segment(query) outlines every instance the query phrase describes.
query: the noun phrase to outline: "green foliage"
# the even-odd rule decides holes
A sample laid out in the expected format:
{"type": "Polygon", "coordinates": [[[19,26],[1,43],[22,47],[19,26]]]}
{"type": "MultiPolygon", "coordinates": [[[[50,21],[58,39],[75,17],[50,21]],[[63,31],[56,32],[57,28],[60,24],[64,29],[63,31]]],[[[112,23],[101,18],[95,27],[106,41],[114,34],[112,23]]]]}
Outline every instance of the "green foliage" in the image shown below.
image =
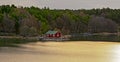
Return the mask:
{"type": "Polygon", "coordinates": [[[3,14],[0,14],[0,24],[3,20],[3,14]]]}
{"type": "MultiPolygon", "coordinates": [[[[63,10],[56,9],[52,10],[46,7],[41,9],[37,7],[33,7],[32,5],[32,7],[18,8],[14,5],[3,5],[1,6],[0,7],[0,24],[1,22],[1,21],[5,21],[4,19],[6,15],[7,20],[15,21],[13,22],[15,27],[14,27],[16,35],[17,33],[18,35],[21,31],[20,30],[21,27],[26,29],[23,29],[23,31],[25,34],[26,35],[30,35],[26,33],[29,31],[27,30],[32,30],[31,33],[36,32],[40,32],[40,34],[44,34],[46,32],[51,29],[58,29],[64,33],[65,33],[69,34],[74,32],[75,33],[81,33],[88,32],[88,26],[92,15],[93,16],[99,16],[110,19],[120,25],[120,18],[119,20],[120,14],[120,9],[112,9],[108,8],[98,9],[100,8],[94,9],[96,8],[88,10],[84,9],[76,10],[71,10],[67,9],[63,10]],[[41,25],[39,26],[36,25],[41,25]],[[28,26],[26,27],[23,26],[28,26]],[[39,22],[41,23],[38,23],[39,22]],[[34,28],[31,28],[32,27],[34,28]]],[[[3,30],[7,28],[4,28],[4,24],[0,26],[2,32],[3,31],[5,31],[3,30]]]]}
{"type": "Polygon", "coordinates": [[[20,25],[18,21],[16,21],[15,24],[15,30],[16,34],[19,34],[19,29],[20,25]]]}
{"type": "Polygon", "coordinates": [[[90,16],[86,15],[88,16],[82,16],[81,20],[82,18],[83,21],[82,22],[86,24],[88,24],[89,20],[90,20],[90,16]]]}
{"type": "Polygon", "coordinates": [[[23,26],[20,30],[20,35],[27,37],[25,36],[32,36],[37,35],[37,30],[33,27],[23,26]]]}
{"type": "Polygon", "coordinates": [[[48,24],[43,22],[41,26],[41,34],[43,34],[49,30],[49,25],[48,24]]]}
{"type": "Polygon", "coordinates": [[[7,13],[7,14],[11,12],[12,12],[12,7],[9,5],[4,5],[0,6],[0,8],[2,13],[7,13]]]}

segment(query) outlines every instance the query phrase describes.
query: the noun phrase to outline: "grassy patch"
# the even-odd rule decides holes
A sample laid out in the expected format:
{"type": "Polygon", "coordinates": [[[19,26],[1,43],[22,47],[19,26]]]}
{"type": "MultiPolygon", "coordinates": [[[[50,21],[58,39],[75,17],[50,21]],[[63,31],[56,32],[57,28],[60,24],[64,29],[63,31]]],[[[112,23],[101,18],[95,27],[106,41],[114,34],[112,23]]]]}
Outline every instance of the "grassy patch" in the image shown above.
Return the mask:
{"type": "Polygon", "coordinates": [[[32,42],[36,42],[36,40],[23,39],[10,38],[0,38],[0,47],[18,47],[17,43],[18,44],[23,44],[32,42]]]}

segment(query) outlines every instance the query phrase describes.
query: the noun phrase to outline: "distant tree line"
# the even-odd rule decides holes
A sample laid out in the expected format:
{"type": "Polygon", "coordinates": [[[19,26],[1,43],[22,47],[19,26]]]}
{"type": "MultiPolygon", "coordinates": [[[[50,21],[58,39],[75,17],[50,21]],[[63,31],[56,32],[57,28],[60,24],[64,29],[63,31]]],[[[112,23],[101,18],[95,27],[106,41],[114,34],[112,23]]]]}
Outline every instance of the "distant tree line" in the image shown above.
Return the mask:
{"type": "Polygon", "coordinates": [[[52,9],[46,8],[46,7],[41,9],[37,7],[17,7],[14,5],[4,5],[0,6],[0,32],[3,33],[14,33],[18,35],[29,36],[38,35],[43,34],[49,30],[59,30],[64,34],[81,33],[87,33],[85,32],[95,33],[108,32],[113,33],[119,31],[120,21],[120,9],[113,9],[107,8],[99,9],[88,9],[90,10],[82,9],[78,10],[60,9],[52,9]]]}

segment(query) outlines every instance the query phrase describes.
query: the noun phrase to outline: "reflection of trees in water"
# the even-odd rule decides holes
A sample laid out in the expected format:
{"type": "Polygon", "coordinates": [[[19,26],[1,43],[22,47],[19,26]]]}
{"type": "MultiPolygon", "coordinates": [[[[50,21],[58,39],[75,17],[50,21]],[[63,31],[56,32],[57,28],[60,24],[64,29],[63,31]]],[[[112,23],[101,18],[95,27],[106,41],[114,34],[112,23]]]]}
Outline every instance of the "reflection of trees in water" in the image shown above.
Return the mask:
{"type": "Polygon", "coordinates": [[[77,36],[74,36],[70,39],[73,40],[79,40],[84,41],[82,40],[87,41],[120,41],[120,37],[116,35],[89,35],[87,36],[81,35],[77,36]]]}

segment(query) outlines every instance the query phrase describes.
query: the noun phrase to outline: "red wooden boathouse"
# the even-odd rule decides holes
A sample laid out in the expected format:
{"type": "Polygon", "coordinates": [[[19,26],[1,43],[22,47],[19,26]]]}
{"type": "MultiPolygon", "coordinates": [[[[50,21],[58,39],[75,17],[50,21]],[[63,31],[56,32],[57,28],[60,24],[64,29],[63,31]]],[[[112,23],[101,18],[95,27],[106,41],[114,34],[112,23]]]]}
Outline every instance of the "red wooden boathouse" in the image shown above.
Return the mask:
{"type": "Polygon", "coordinates": [[[47,38],[60,38],[62,35],[62,33],[58,31],[53,31],[49,30],[51,31],[46,32],[46,34],[45,34],[47,38]]]}

